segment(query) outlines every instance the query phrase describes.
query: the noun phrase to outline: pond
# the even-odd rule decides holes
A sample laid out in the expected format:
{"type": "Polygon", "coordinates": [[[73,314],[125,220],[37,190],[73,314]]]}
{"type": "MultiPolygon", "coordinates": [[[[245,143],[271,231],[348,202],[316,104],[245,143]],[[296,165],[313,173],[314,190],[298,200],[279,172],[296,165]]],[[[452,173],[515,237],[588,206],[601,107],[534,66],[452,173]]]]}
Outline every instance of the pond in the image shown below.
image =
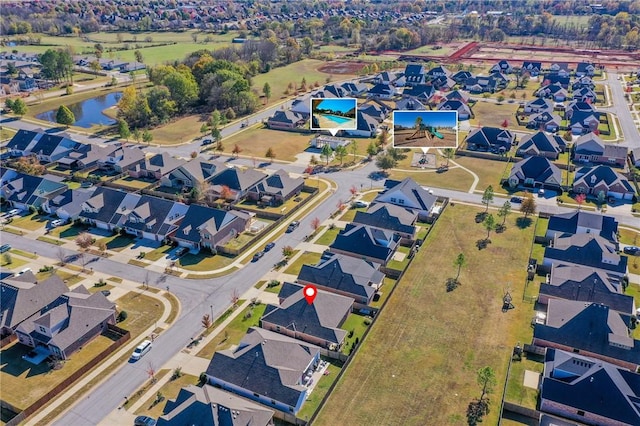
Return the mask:
{"type": "MultiPolygon", "coordinates": [[[[102,111],[117,104],[121,97],[122,92],[114,92],[108,94],[99,96],[75,103],[66,106],[73,112],[76,119],[73,125],[85,128],[89,128],[95,125],[112,125],[117,121],[105,115],[102,111]]],[[[57,109],[38,114],[36,118],[56,123],[55,120],[57,109]]]]}

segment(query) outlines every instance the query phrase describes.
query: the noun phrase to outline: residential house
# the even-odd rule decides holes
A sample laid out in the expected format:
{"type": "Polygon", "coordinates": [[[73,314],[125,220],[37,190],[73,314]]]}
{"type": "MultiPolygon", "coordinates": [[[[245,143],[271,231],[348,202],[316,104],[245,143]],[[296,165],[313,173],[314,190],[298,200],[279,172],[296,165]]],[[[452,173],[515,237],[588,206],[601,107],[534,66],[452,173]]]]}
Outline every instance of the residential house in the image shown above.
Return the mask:
{"type": "Polygon", "coordinates": [[[569,102],[565,108],[565,119],[569,119],[574,112],[578,111],[592,113],[596,112],[595,107],[590,103],[577,100],[572,100],[574,101],[569,102]]]}
{"type": "Polygon", "coordinates": [[[528,118],[527,127],[542,130],[553,133],[557,132],[559,129],[561,121],[560,117],[556,114],[552,113],[548,111],[544,111],[534,115],[528,118]]]}
{"type": "Polygon", "coordinates": [[[567,62],[558,62],[556,63],[552,63],[549,68],[549,71],[551,75],[556,75],[562,77],[569,77],[571,73],[571,71],[567,62]]]}
{"type": "Polygon", "coordinates": [[[552,112],[554,108],[553,102],[545,98],[539,97],[534,100],[526,102],[524,108],[524,113],[540,113],[545,111],[552,112]]]}
{"type": "Polygon", "coordinates": [[[508,130],[501,128],[484,126],[471,131],[466,138],[467,148],[471,150],[484,151],[489,151],[503,153],[507,153],[515,142],[515,134],[508,130]]]}
{"type": "Polygon", "coordinates": [[[422,84],[426,82],[426,78],[425,71],[423,65],[417,64],[407,64],[405,68],[404,75],[406,80],[406,84],[409,85],[422,84]]]}
{"type": "MultiPolygon", "coordinates": [[[[636,401],[640,400],[640,375],[613,364],[559,349],[548,349],[545,355],[544,370],[540,387],[540,410],[574,420],[581,424],[592,425],[603,425],[630,426],[640,424],[640,410],[636,401]]],[[[548,425],[564,425],[554,419],[548,425]]]]}
{"type": "Polygon", "coordinates": [[[640,168],[640,147],[635,147],[630,150],[629,154],[629,158],[633,165],[636,167],[640,168]]]}
{"type": "Polygon", "coordinates": [[[82,210],[78,217],[84,222],[105,230],[113,230],[120,227],[124,216],[135,207],[140,197],[138,194],[132,194],[122,191],[100,186],[95,191],[92,196],[82,204],[82,210]]]}
{"type": "Polygon", "coordinates": [[[396,110],[403,111],[410,111],[427,110],[426,106],[416,98],[408,96],[403,95],[403,98],[397,101],[396,102],[396,110]]]}
{"type": "Polygon", "coordinates": [[[472,93],[494,93],[497,88],[497,81],[494,77],[490,76],[476,76],[465,80],[464,85],[464,89],[472,93]]]}
{"type": "Polygon", "coordinates": [[[584,87],[573,91],[572,95],[572,99],[577,101],[590,103],[593,104],[597,101],[597,94],[593,90],[586,87],[584,87]]]}
{"type": "Polygon", "coordinates": [[[430,98],[435,94],[435,88],[430,84],[415,84],[410,87],[405,87],[403,91],[403,96],[408,96],[413,97],[423,102],[428,102],[430,98]]]}
{"type": "Polygon", "coordinates": [[[339,232],[334,241],[329,247],[330,252],[337,254],[342,254],[385,265],[391,260],[397,249],[401,238],[399,234],[365,225],[349,223],[345,228],[339,232]]]}
{"type": "Polygon", "coordinates": [[[72,170],[80,170],[96,168],[101,160],[111,156],[118,150],[119,146],[102,146],[94,144],[77,144],[75,149],[57,161],[58,166],[72,170]]]}
{"type": "Polygon", "coordinates": [[[274,115],[267,120],[266,124],[270,129],[283,130],[296,130],[303,127],[308,120],[302,114],[289,110],[283,111],[279,110],[274,113],[274,115]]]}
{"type": "Polygon", "coordinates": [[[143,63],[135,61],[131,61],[133,62],[128,62],[124,64],[120,65],[119,70],[122,73],[127,73],[129,72],[142,70],[146,69],[146,65],[143,63]]]}
{"type": "Polygon", "coordinates": [[[297,282],[303,285],[311,284],[322,290],[349,297],[355,300],[355,307],[361,309],[371,305],[377,292],[383,284],[384,274],[379,271],[380,264],[348,256],[332,254],[323,257],[317,265],[303,265],[297,278],[297,282]]]}
{"type": "Polygon", "coordinates": [[[499,62],[492,66],[491,70],[490,68],[490,73],[497,72],[504,73],[508,74],[513,72],[513,68],[507,60],[500,60],[499,62]]]}
{"type": "Polygon", "coordinates": [[[105,170],[114,171],[118,173],[123,173],[135,168],[135,167],[144,163],[145,157],[144,152],[138,148],[119,146],[103,158],[98,160],[97,163],[98,167],[105,170]]]}
{"type": "Polygon", "coordinates": [[[595,358],[634,370],[640,365],[640,341],[629,336],[628,322],[629,317],[611,309],[605,305],[569,300],[549,299],[547,307],[545,322],[534,324],[533,345],[558,349],[595,358]]]}
{"type": "Polygon", "coordinates": [[[316,346],[283,335],[259,328],[251,327],[235,349],[216,352],[210,362],[206,372],[209,384],[258,402],[271,408],[293,414],[298,413],[307,398],[312,373],[320,364],[320,348],[316,346]]]}
{"type": "MultiPolygon", "coordinates": [[[[291,111],[300,115],[301,115],[303,119],[308,120],[311,114],[310,103],[310,97],[307,96],[300,99],[296,99],[292,101],[290,112],[291,111]]],[[[365,89],[366,92],[366,86],[365,89]]]]}
{"type": "Polygon", "coordinates": [[[559,74],[546,74],[543,78],[543,86],[552,85],[560,85],[564,89],[568,89],[570,82],[570,77],[559,74]]]}
{"type": "Polygon", "coordinates": [[[453,80],[458,84],[462,84],[468,79],[473,77],[473,75],[468,71],[462,71],[462,70],[457,72],[450,77],[453,80]]]}
{"type": "Polygon", "coordinates": [[[216,161],[208,162],[197,157],[189,161],[180,165],[161,178],[161,185],[177,189],[187,192],[195,188],[202,191],[207,183],[212,181],[213,178],[227,169],[224,163],[216,161]]]}
{"type": "Polygon", "coordinates": [[[219,197],[231,200],[238,200],[245,197],[250,189],[265,177],[265,174],[255,169],[247,169],[243,170],[238,168],[228,168],[216,174],[211,181],[211,188],[213,193],[219,197]]]}
{"type": "Polygon", "coordinates": [[[141,163],[128,170],[130,177],[139,178],[153,179],[157,181],[180,166],[185,164],[187,161],[172,156],[166,152],[162,152],[148,157],[141,163]]]}
{"type": "Polygon", "coordinates": [[[16,328],[15,332],[20,343],[34,348],[46,346],[52,357],[60,359],[67,359],[74,353],[106,330],[109,324],[116,324],[116,305],[100,292],[90,294],[86,288],[82,285],[72,290],[67,291],[36,314],[23,322],[16,328]]]}
{"type": "Polygon", "coordinates": [[[437,66],[433,68],[426,72],[426,77],[430,80],[440,77],[450,77],[453,73],[443,66],[437,66]]]}
{"type": "Polygon", "coordinates": [[[38,131],[30,131],[20,129],[6,145],[6,147],[9,151],[11,156],[22,156],[35,155],[40,162],[53,162],[58,160],[74,149],[78,143],[63,135],[54,135],[38,131]]]}
{"type": "Polygon", "coordinates": [[[384,121],[390,109],[383,103],[378,103],[374,100],[369,100],[364,103],[358,106],[358,111],[359,111],[374,118],[379,122],[384,121]]]}
{"type": "Polygon", "coordinates": [[[496,89],[505,89],[508,85],[510,80],[509,79],[505,74],[497,72],[492,72],[490,75],[491,78],[495,80],[496,84],[496,89]]]}
{"type": "Polygon", "coordinates": [[[12,206],[21,210],[38,209],[48,200],[53,198],[65,192],[68,188],[66,184],[47,179],[43,177],[30,175],[18,172],[15,177],[0,187],[0,195],[12,206]]]}
{"type": "Polygon", "coordinates": [[[551,241],[555,236],[564,237],[579,234],[587,234],[598,235],[615,244],[618,244],[618,222],[612,217],[581,210],[552,215],[549,220],[545,237],[551,241]]]}
{"type": "Polygon", "coordinates": [[[368,88],[365,84],[357,82],[344,82],[341,86],[346,96],[350,96],[354,97],[362,95],[366,93],[368,88]]]}
{"type": "Polygon", "coordinates": [[[472,112],[468,104],[458,100],[445,100],[437,106],[437,110],[442,111],[457,111],[459,121],[463,120],[467,120],[473,117],[472,112]]]}
{"type": "Polygon", "coordinates": [[[278,295],[280,301],[279,306],[268,304],[260,321],[260,327],[299,340],[332,350],[338,350],[342,345],[348,332],[340,328],[352,310],[354,299],[319,289],[313,302],[309,304],[305,298],[302,285],[285,282],[278,295]]]}
{"type": "Polygon", "coordinates": [[[196,426],[273,426],[273,411],[243,398],[208,385],[201,386],[190,385],[181,388],[176,398],[167,400],[161,416],[157,420],[156,426],[181,426],[185,425],[196,426]]]}
{"type": "Polygon", "coordinates": [[[175,233],[169,237],[180,246],[188,248],[196,252],[204,248],[215,250],[217,246],[223,245],[231,239],[236,237],[246,230],[250,222],[250,216],[244,212],[238,211],[230,211],[206,207],[195,204],[191,204],[186,211],[175,233]]]}
{"type": "Polygon", "coordinates": [[[82,211],[82,204],[93,196],[96,188],[92,187],[93,188],[86,188],[68,189],[59,195],[45,201],[41,206],[42,210],[48,214],[54,214],[61,219],[68,221],[72,221],[78,219],[81,211],[82,211]]]}
{"type": "Polygon", "coordinates": [[[556,102],[564,102],[568,97],[568,93],[567,89],[562,87],[559,83],[553,83],[551,84],[546,84],[539,88],[535,93],[537,97],[553,99],[556,102]]]}
{"type": "Polygon", "coordinates": [[[573,155],[574,161],[583,163],[588,162],[588,163],[603,164],[614,166],[624,167],[628,151],[627,147],[622,146],[615,144],[606,143],[597,135],[593,133],[588,133],[578,138],[574,144],[573,155]]]}
{"type": "Polygon", "coordinates": [[[374,137],[376,133],[379,123],[377,119],[359,110],[356,115],[357,119],[357,128],[354,130],[342,130],[343,133],[349,136],[368,137],[366,138],[374,137]]]}
{"type": "Polygon", "coordinates": [[[299,195],[304,185],[303,177],[293,178],[283,170],[281,169],[266,177],[248,190],[247,194],[248,198],[259,202],[263,204],[274,206],[280,205],[294,196],[299,195]]]}
{"type": "Polygon", "coordinates": [[[550,299],[558,299],[578,301],[607,305],[613,310],[629,316],[634,315],[636,309],[633,296],[623,294],[622,286],[619,281],[609,277],[602,271],[582,266],[553,266],[546,282],[541,283],[538,299],[539,304],[546,305],[550,299]]]}
{"type": "Polygon", "coordinates": [[[522,66],[521,69],[521,74],[523,75],[527,74],[533,77],[537,76],[541,71],[542,69],[542,63],[537,61],[524,61],[522,66]]]}
{"type": "Polygon", "coordinates": [[[565,152],[566,148],[566,141],[560,136],[539,131],[535,133],[523,136],[516,150],[516,155],[526,158],[534,156],[542,156],[552,160],[558,160],[559,154],[565,152]]]}
{"type": "Polygon", "coordinates": [[[608,275],[612,277],[622,278],[627,273],[627,257],[619,255],[617,251],[617,244],[612,243],[598,235],[586,234],[577,234],[572,236],[566,237],[555,236],[550,245],[545,248],[543,261],[543,265],[550,267],[553,265],[579,265],[602,270],[608,275]]]}
{"type": "Polygon", "coordinates": [[[115,70],[119,70],[124,66],[128,63],[128,62],[117,59],[103,58],[98,59],[98,60],[103,69],[104,70],[108,70],[110,71],[115,70]]]}
{"type": "Polygon", "coordinates": [[[373,83],[376,84],[380,84],[393,85],[398,78],[398,76],[396,73],[389,71],[384,71],[376,75],[373,79],[373,83]]]}
{"type": "Polygon", "coordinates": [[[581,62],[577,64],[575,73],[577,77],[587,76],[592,77],[595,75],[595,65],[591,63],[583,62],[581,62]]]}
{"type": "Polygon", "coordinates": [[[126,216],[122,222],[122,227],[126,233],[142,238],[149,239],[155,241],[167,241],[169,237],[178,229],[178,225],[180,221],[184,216],[188,208],[185,204],[146,195],[142,195],[135,206],[126,216]]]}
{"type": "Polygon", "coordinates": [[[357,211],[352,223],[365,225],[394,232],[398,234],[404,239],[412,241],[415,239],[417,228],[416,224],[418,216],[417,212],[410,209],[387,203],[374,203],[366,211],[357,211]]]}
{"type": "Polygon", "coordinates": [[[369,89],[367,93],[367,97],[372,98],[391,99],[396,94],[395,89],[393,86],[386,84],[377,84],[369,89]]]}
{"type": "Polygon", "coordinates": [[[582,193],[596,197],[602,193],[604,197],[608,197],[619,200],[632,200],[635,195],[635,190],[626,177],[612,169],[611,167],[603,165],[599,165],[594,167],[585,167],[577,170],[575,176],[573,184],[573,191],[577,193],[582,193]]]}
{"type": "Polygon", "coordinates": [[[346,96],[347,94],[344,88],[336,84],[328,84],[323,87],[323,91],[326,93],[327,92],[332,94],[334,96],[330,96],[332,97],[341,98],[346,96]]]}
{"type": "Polygon", "coordinates": [[[595,84],[592,79],[593,78],[586,76],[584,76],[579,78],[575,79],[571,86],[572,91],[576,92],[575,91],[580,89],[585,88],[592,90],[596,89],[595,88],[595,84]]]}
{"type": "Polygon", "coordinates": [[[448,91],[452,89],[458,83],[450,77],[444,75],[440,75],[442,76],[433,77],[430,81],[434,88],[441,91],[448,91]]]}
{"type": "Polygon", "coordinates": [[[545,157],[539,156],[532,156],[516,163],[512,167],[508,180],[508,184],[513,188],[520,186],[527,188],[545,188],[555,190],[560,190],[562,181],[562,173],[559,168],[545,157]]]}
{"type": "Polygon", "coordinates": [[[377,195],[373,202],[378,203],[387,203],[410,209],[418,213],[418,220],[424,221],[428,220],[432,216],[437,199],[437,197],[419,185],[411,178],[406,178],[401,181],[397,181],[389,179],[385,180],[385,191],[377,195]]]}
{"type": "Polygon", "coordinates": [[[465,103],[469,103],[470,99],[470,97],[468,93],[464,91],[460,90],[455,90],[445,94],[445,98],[448,100],[456,100],[461,101],[465,103]]]}
{"type": "Polygon", "coordinates": [[[14,275],[0,280],[0,336],[3,338],[14,333],[15,329],[23,322],[44,310],[61,295],[67,292],[68,288],[59,276],[54,274],[40,283],[32,272],[28,271],[19,275],[14,275]]]}

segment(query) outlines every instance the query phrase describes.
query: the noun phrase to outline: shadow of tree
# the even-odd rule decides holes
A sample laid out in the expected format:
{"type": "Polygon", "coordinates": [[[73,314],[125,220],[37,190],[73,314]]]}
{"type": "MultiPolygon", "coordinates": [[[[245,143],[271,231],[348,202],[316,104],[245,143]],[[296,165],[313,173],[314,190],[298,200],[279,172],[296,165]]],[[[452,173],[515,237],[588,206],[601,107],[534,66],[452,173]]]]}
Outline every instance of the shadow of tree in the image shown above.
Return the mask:
{"type": "Polygon", "coordinates": [[[448,278],[446,282],[446,291],[449,292],[453,291],[454,290],[459,286],[462,284],[457,280],[454,278],[448,278]]]}
{"type": "Polygon", "coordinates": [[[476,241],[476,247],[480,250],[487,248],[488,244],[492,243],[490,239],[480,239],[476,241]]]}
{"type": "Polygon", "coordinates": [[[501,225],[497,225],[495,232],[499,234],[505,232],[507,228],[505,225],[499,224],[501,225]]]}
{"type": "Polygon", "coordinates": [[[475,218],[475,222],[478,223],[482,223],[485,219],[487,215],[487,213],[485,212],[480,212],[476,214],[475,218]]]}
{"type": "Polygon", "coordinates": [[[516,225],[521,229],[525,229],[531,226],[532,222],[533,222],[531,218],[527,217],[520,217],[516,219],[516,225]]]}

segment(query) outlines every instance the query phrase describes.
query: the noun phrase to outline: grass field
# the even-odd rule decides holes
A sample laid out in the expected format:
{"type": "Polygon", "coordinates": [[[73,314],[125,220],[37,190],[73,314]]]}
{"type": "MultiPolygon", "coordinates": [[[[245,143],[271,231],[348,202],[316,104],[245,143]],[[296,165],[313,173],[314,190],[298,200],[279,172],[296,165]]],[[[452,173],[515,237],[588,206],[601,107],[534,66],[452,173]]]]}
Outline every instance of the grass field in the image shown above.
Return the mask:
{"type": "Polygon", "coordinates": [[[126,320],[118,323],[118,326],[130,331],[132,338],[136,337],[160,319],[164,310],[163,304],[152,297],[133,292],[130,292],[115,300],[120,310],[126,311],[128,315],[126,320]]]}
{"type": "Polygon", "coordinates": [[[515,115],[518,105],[517,103],[510,104],[508,103],[500,104],[478,101],[472,108],[474,118],[469,120],[471,125],[482,126],[501,127],[503,122],[507,120],[511,129],[526,130],[526,128],[517,125],[516,117],[515,115]]]}
{"type": "Polygon", "coordinates": [[[195,254],[188,253],[181,257],[178,262],[178,266],[190,271],[209,271],[218,269],[231,264],[235,258],[226,256],[220,254],[216,255],[212,255],[211,253],[207,253],[203,250],[202,252],[195,254]]]}
{"type": "Polygon", "coordinates": [[[528,321],[531,315],[531,305],[516,305],[515,309],[505,313],[501,311],[503,291],[508,287],[517,301],[523,290],[526,264],[534,226],[520,229],[515,225],[517,215],[510,215],[505,233],[491,236],[491,242],[485,250],[478,250],[475,243],[487,234],[473,221],[478,209],[459,205],[448,207],[435,225],[430,235],[378,318],[371,331],[314,424],[322,426],[338,424],[423,425],[427,418],[429,424],[465,425],[467,404],[479,396],[481,390],[476,383],[476,373],[479,368],[490,365],[496,373],[498,386],[491,396],[491,411],[482,424],[497,424],[502,385],[512,347],[529,332],[528,321]],[[457,272],[451,263],[459,252],[465,253],[468,264],[462,271],[460,278],[461,286],[452,292],[446,292],[445,282],[457,272]]]}
{"type": "Polygon", "coordinates": [[[0,142],[8,140],[12,138],[17,132],[16,130],[9,128],[4,127],[0,127],[0,142]]]}
{"type": "Polygon", "coordinates": [[[460,156],[455,159],[455,162],[471,170],[477,174],[479,178],[477,189],[483,191],[487,186],[492,185],[495,192],[501,192],[500,180],[503,176],[507,177],[514,162],[508,162],[496,161],[472,157],[464,157],[460,156]]]}
{"type": "Polygon", "coordinates": [[[223,139],[224,152],[231,153],[236,143],[242,150],[241,155],[246,156],[253,156],[263,158],[270,147],[276,155],[276,160],[293,161],[296,159],[296,155],[301,153],[309,146],[309,142],[313,136],[310,134],[304,134],[268,129],[261,127],[254,127],[236,134],[229,138],[223,139]]]}
{"type": "Polygon", "coordinates": [[[303,265],[316,265],[319,261],[321,257],[321,253],[309,252],[304,252],[299,258],[284,271],[285,274],[289,274],[298,275],[303,265]]]}
{"type": "Polygon", "coordinates": [[[429,172],[420,172],[392,170],[390,172],[390,178],[392,179],[401,180],[407,177],[412,177],[418,184],[432,187],[443,188],[464,191],[468,191],[473,182],[473,178],[471,174],[459,168],[450,168],[449,170],[443,173],[429,172]]]}

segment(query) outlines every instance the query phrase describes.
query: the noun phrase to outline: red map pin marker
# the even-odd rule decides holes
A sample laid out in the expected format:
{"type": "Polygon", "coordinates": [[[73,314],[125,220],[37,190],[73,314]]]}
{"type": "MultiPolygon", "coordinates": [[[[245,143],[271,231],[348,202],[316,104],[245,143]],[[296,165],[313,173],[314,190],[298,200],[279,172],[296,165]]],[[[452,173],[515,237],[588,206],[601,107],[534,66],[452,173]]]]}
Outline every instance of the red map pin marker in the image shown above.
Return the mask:
{"type": "Polygon", "coordinates": [[[315,286],[311,285],[306,285],[303,290],[303,294],[306,300],[309,305],[312,304],[317,295],[317,289],[315,286]]]}

